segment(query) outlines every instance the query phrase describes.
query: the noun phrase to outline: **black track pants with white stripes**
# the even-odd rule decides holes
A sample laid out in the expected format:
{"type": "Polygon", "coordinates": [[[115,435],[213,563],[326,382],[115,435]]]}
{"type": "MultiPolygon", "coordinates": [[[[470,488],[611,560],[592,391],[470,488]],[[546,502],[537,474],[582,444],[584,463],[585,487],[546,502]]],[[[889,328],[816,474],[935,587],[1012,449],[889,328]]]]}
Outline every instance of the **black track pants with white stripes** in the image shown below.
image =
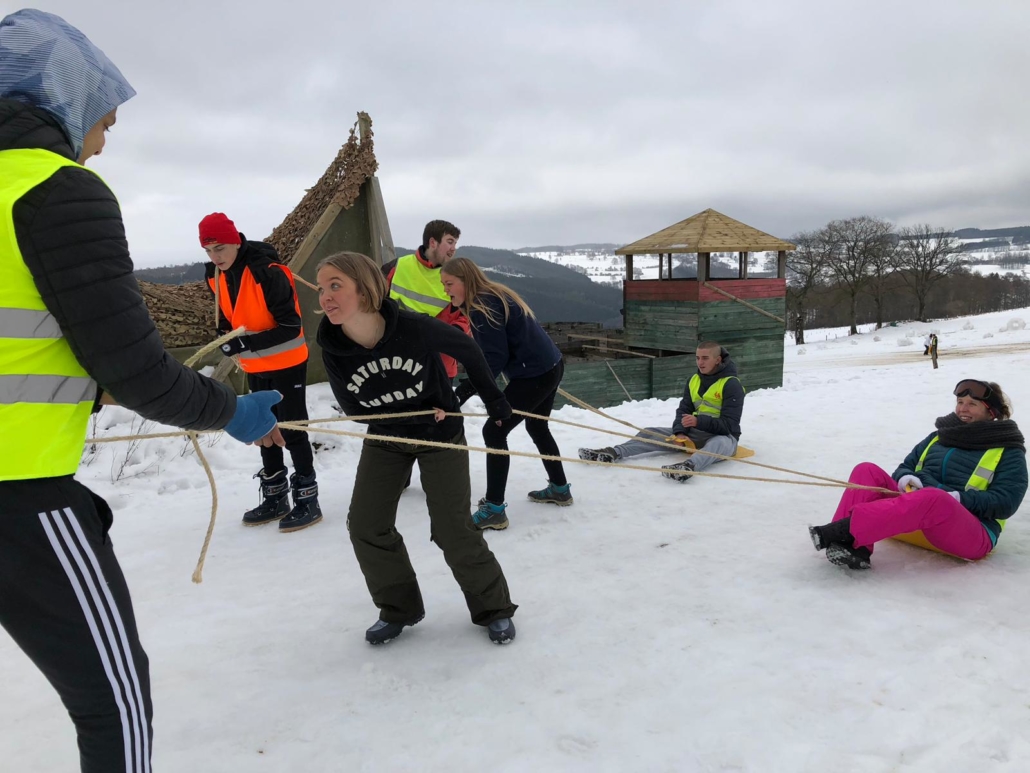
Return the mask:
{"type": "Polygon", "coordinates": [[[107,533],[111,523],[111,511],[105,502],[69,476],[41,480],[0,482],[0,624],[54,686],[76,727],[83,773],[149,773],[152,735],[148,660],[139,641],[129,593],[107,533]]]}

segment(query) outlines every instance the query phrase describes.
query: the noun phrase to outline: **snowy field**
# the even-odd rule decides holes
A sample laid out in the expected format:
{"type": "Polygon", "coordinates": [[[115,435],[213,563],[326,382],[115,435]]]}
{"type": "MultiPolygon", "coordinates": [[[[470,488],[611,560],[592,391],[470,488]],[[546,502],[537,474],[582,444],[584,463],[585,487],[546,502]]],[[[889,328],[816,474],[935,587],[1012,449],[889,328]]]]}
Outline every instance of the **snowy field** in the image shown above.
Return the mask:
{"type": "MultiPolygon", "coordinates": [[[[1030,504],[1012,519],[993,556],[973,565],[895,542],[878,546],[870,572],[854,573],[832,566],[812,548],[805,526],[830,520],[840,491],[831,488],[702,478],[681,485],[650,473],[577,465],[568,469],[576,504],[565,509],[528,503],[523,493],[545,483],[537,460],[513,459],[508,495],[511,528],[487,534],[519,606],[517,641],[497,648],[469,620],[460,594],[429,534],[424,499],[416,481],[402,498],[398,524],[420,578],[428,616],[387,647],[371,648],[362,633],[377,618],[351,551],[344,525],[360,441],[331,438],[316,456],[326,521],[308,530],[282,536],[272,527],[243,529],[238,517],[256,502],[257,451],[221,437],[204,441],[217,474],[221,510],[202,586],[189,581],[208,521],[210,498],[203,470],[181,440],[147,441],[126,460],[127,446],[101,446],[79,477],[111,502],[116,518],[112,534],[133,594],[141,635],[151,659],[155,708],[155,770],[177,772],[495,771],[1020,772],[1030,771],[1030,671],[1026,668],[1030,623],[1030,504]]],[[[997,379],[1012,395],[1018,421],[1030,415],[1030,330],[1018,328],[1027,310],[838,337],[810,330],[810,346],[786,346],[784,387],[747,396],[742,441],[757,451],[754,461],[845,480],[854,464],[869,459],[891,470],[953,405],[952,386],[963,377],[997,379]],[[921,336],[932,327],[940,334],[940,369],[922,355],[921,336]]],[[[55,694],[10,640],[0,634],[0,770],[27,773],[77,770],[74,730],[55,694]]],[[[670,423],[677,401],[650,400],[613,407],[612,414],[640,425],[670,423]]],[[[618,440],[602,433],[554,425],[564,455],[618,440]]],[[[102,433],[123,434],[131,428],[126,410],[106,408],[98,420],[102,433]]],[[[330,391],[322,384],[309,395],[312,416],[332,416],[330,391]]],[[[565,408],[557,416],[606,429],[621,429],[579,409],[565,408]]],[[[782,478],[781,473],[726,462],[712,472],[782,478]]],[[[484,456],[472,455],[473,495],[484,491],[484,456]]],[[[533,450],[521,428],[510,437],[513,449],[533,450]]],[[[481,420],[468,420],[468,439],[479,445],[481,420]]],[[[655,454],[655,466],[676,459],[655,454]]]]}

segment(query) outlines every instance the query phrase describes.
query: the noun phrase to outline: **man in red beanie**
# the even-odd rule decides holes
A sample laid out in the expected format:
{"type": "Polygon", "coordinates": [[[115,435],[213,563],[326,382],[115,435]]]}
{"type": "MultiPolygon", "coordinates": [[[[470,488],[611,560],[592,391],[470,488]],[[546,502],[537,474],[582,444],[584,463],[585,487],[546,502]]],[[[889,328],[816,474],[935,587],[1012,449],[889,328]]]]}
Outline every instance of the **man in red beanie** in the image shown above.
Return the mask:
{"type": "MultiPolygon", "coordinates": [[[[306,375],[308,354],[292,272],[280,262],[276,251],[270,244],[247,240],[225,214],[217,212],[204,217],[199,224],[200,242],[211,262],[206,269],[207,284],[216,295],[219,312],[219,335],[243,327],[247,333],[229,341],[221,347],[225,356],[236,356],[252,391],[277,389],[284,398],[274,409],[279,421],[295,421],[308,419],[306,400],[306,375]]],[[[279,521],[279,532],[290,532],[305,528],[321,520],[312,450],[306,432],[282,430],[295,470],[288,480],[282,447],[276,446],[261,449],[262,469],[257,475],[261,480],[262,503],[242,516],[244,525],[253,526],[279,521]],[[292,487],[293,505],[291,509],[288,492],[292,487]]]]}

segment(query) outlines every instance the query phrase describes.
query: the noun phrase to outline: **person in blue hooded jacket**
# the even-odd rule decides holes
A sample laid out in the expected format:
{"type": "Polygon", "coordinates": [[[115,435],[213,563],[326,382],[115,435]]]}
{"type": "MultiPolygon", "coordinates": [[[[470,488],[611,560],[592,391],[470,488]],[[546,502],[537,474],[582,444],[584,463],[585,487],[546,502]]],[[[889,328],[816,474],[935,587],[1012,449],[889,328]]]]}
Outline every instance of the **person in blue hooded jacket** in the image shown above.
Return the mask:
{"type": "Polygon", "coordinates": [[[1029,487],[1024,438],[1011,416],[1011,403],[997,383],[967,379],[955,385],[955,411],[936,420],[936,430],[916,445],[892,474],[867,461],[856,466],[848,481],[867,488],[846,488],[830,524],[808,527],[815,549],[824,550],[830,563],[852,569],[869,569],[875,541],[919,532],[915,542],[966,560],[979,560],[992,552],[1008,520],[1018,509],[1029,487]]]}
{"type": "MultiPolygon", "coordinates": [[[[441,267],[441,280],[454,306],[462,310],[470,320],[472,335],[482,350],[495,378],[502,374],[508,379],[504,394],[513,410],[544,416],[550,415],[564,372],[564,363],[560,351],[535,319],[532,311],[520,296],[505,285],[489,280],[478,266],[466,258],[452,258],[441,267]]],[[[509,524],[504,500],[510,460],[508,455],[489,454],[486,461],[487,489],[471,519],[478,529],[505,529],[509,524]]],[[[501,422],[487,422],[482,430],[487,448],[508,450],[506,436],[525,419],[526,430],[541,454],[559,456],[560,452],[546,419],[525,417],[514,412],[511,417],[501,422]]],[[[561,461],[543,460],[548,479],[547,488],[528,492],[530,501],[567,506],[574,503],[561,461]]],[[[476,392],[468,380],[458,385],[459,402],[463,403],[476,392]]]]}
{"type": "Polygon", "coordinates": [[[101,178],[82,165],[105,147],[105,133],[116,121],[118,107],[135,94],[116,66],[80,32],[56,15],[24,9],[0,19],[0,573],[0,624],[56,689],[77,729],[81,770],[97,773],[150,771],[152,731],[148,659],[140,643],[129,593],[109,537],[113,514],[105,501],[74,479],[84,446],[90,414],[102,403],[117,402],[154,421],[193,430],[222,429],[239,441],[285,445],[270,407],[282,398],[277,392],[260,392],[238,399],[229,388],[180,365],[165,351],[134,277],[118,202],[101,178]]]}

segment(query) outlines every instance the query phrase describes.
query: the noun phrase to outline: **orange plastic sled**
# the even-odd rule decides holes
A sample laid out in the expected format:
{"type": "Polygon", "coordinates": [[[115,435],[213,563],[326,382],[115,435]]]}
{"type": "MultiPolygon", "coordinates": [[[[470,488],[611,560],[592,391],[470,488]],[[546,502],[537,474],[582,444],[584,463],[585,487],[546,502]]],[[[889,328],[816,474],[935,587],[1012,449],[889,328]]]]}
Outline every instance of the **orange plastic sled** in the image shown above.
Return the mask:
{"type": "MultiPolygon", "coordinates": [[[[674,443],[682,446],[689,454],[697,450],[696,445],[688,437],[672,435],[666,438],[666,442],[674,443]]],[[[753,449],[738,445],[733,458],[740,459],[752,457],[755,453],[753,449]]]]}

